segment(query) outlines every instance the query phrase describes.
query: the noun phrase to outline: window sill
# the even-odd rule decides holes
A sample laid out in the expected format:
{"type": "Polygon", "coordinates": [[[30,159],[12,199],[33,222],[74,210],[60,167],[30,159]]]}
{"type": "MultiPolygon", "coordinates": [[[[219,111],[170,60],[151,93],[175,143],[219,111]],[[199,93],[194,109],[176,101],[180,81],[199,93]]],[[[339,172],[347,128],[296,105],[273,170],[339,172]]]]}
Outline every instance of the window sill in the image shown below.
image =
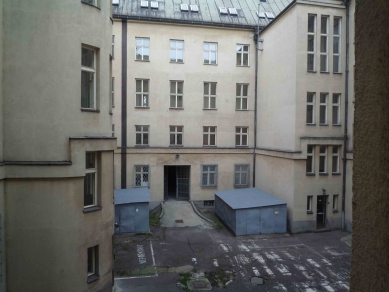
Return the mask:
{"type": "Polygon", "coordinates": [[[333,74],[340,75],[344,74],[341,72],[333,72],[333,74]]]}
{"type": "Polygon", "coordinates": [[[317,73],[317,71],[315,71],[307,70],[308,73],[317,73]]]}
{"type": "Polygon", "coordinates": [[[339,211],[338,210],[334,210],[331,212],[335,213],[339,213],[339,211]]]}
{"type": "Polygon", "coordinates": [[[208,148],[217,148],[217,145],[204,145],[201,147],[208,148]]]}
{"type": "Polygon", "coordinates": [[[244,67],[248,68],[251,66],[249,65],[236,65],[236,67],[244,67]]]}
{"type": "Polygon", "coordinates": [[[201,186],[201,188],[206,189],[217,189],[217,188],[216,184],[215,186],[201,186]]]}
{"type": "Polygon", "coordinates": [[[100,113],[100,110],[95,109],[81,108],[81,111],[86,112],[100,113]]]}
{"type": "Polygon", "coordinates": [[[307,211],[307,214],[313,214],[313,211],[307,211]]]}
{"type": "Polygon", "coordinates": [[[150,60],[139,60],[135,59],[135,61],[140,62],[150,62],[150,60]]]}
{"type": "Polygon", "coordinates": [[[330,74],[330,72],[326,71],[320,71],[321,74],[330,74]]]}
{"type": "Polygon", "coordinates": [[[140,148],[148,148],[151,146],[147,145],[136,145],[133,147],[140,148]]]}
{"type": "Polygon", "coordinates": [[[168,109],[173,110],[184,110],[184,108],[177,108],[171,107],[168,109]]]}
{"type": "Polygon", "coordinates": [[[249,188],[249,185],[234,185],[234,188],[249,188]]]}
{"type": "Polygon", "coordinates": [[[319,176],[328,176],[330,174],[326,173],[319,173],[319,176]]]}
{"type": "Polygon", "coordinates": [[[99,275],[94,274],[89,276],[88,275],[87,282],[88,284],[93,282],[99,279],[100,278],[99,275]]]}
{"type": "Polygon", "coordinates": [[[203,110],[209,111],[216,110],[218,109],[214,108],[203,108],[203,110]]]}
{"type": "Polygon", "coordinates": [[[338,172],[333,172],[332,175],[335,176],[333,175],[338,176],[342,174],[338,172]]]}
{"type": "Polygon", "coordinates": [[[219,64],[211,64],[203,63],[203,65],[217,66],[219,64]]]}
{"type": "Polygon", "coordinates": [[[235,145],[235,148],[247,148],[250,146],[246,145],[235,145]]]}
{"type": "Polygon", "coordinates": [[[175,64],[184,64],[184,62],[177,62],[171,61],[168,63],[175,64]]]}
{"type": "Polygon", "coordinates": [[[84,208],[83,213],[87,213],[97,211],[102,209],[102,207],[100,206],[91,206],[93,207],[88,207],[84,208]]]}
{"type": "Polygon", "coordinates": [[[181,145],[169,145],[170,148],[182,148],[185,146],[181,145]]]}
{"type": "Polygon", "coordinates": [[[150,109],[150,107],[148,106],[144,107],[140,106],[136,106],[133,108],[140,109],[150,109]]]}
{"type": "Polygon", "coordinates": [[[89,6],[93,7],[99,10],[101,10],[101,8],[97,6],[87,3],[83,1],[80,2],[82,3],[89,6]]]}
{"type": "Polygon", "coordinates": [[[247,109],[235,109],[235,111],[250,111],[247,109]]]}
{"type": "Polygon", "coordinates": [[[314,124],[308,124],[307,122],[306,126],[316,126],[315,122],[314,124]]]}
{"type": "Polygon", "coordinates": [[[315,176],[317,174],[313,173],[306,173],[306,176],[315,176]]]}
{"type": "Polygon", "coordinates": [[[320,126],[330,126],[327,124],[320,124],[320,126]]]}
{"type": "Polygon", "coordinates": [[[339,124],[334,124],[331,126],[337,127],[341,127],[343,125],[339,124]]]}

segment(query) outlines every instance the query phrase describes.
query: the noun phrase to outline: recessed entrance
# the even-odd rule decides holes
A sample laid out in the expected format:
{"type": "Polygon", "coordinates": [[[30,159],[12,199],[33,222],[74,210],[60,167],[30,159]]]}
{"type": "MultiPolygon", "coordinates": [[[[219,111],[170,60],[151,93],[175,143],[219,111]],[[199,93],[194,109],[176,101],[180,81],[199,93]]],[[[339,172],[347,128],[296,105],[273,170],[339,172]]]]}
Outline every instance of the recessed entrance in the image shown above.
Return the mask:
{"type": "Polygon", "coordinates": [[[164,166],[164,194],[165,200],[170,199],[189,200],[190,178],[190,166],[164,166]]]}
{"type": "Polygon", "coordinates": [[[321,196],[317,196],[317,217],[316,222],[317,220],[317,229],[325,228],[326,226],[326,214],[327,196],[325,195],[319,195],[321,196]]]}

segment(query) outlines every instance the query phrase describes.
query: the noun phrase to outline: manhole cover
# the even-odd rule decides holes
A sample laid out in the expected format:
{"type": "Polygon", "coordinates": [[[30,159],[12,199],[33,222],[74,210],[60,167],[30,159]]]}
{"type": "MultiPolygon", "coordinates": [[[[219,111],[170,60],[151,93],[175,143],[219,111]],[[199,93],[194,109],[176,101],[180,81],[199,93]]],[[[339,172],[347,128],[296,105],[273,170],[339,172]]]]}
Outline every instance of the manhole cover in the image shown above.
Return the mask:
{"type": "Polygon", "coordinates": [[[197,289],[201,288],[205,288],[207,287],[207,283],[206,283],[202,281],[195,281],[197,282],[193,282],[193,287],[197,289]]]}
{"type": "Polygon", "coordinates": [[[180,220],[175,220],[176,223],[184,223],[183,220],[179,219],[180,220]]]}

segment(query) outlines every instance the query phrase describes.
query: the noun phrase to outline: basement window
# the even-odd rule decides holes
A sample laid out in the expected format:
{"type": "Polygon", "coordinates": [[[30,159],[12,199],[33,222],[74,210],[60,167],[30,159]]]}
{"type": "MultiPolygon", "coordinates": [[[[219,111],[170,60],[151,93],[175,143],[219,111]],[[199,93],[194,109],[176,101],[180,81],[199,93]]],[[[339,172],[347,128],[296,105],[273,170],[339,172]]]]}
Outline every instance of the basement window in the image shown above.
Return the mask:
{"type": "Polygon", "coordinates": [[[228,13],[227,8],[225,7],[219,7],[219,11],[221,15],[222,14],[227,15],[228,13]]]}
{"type": "Polygon", "coordinates": [[[257,12],[257,16],[261,19],[265,19],[266,17],[264,12],[258,12],[257,10],[256,14],[257,12]]]}
{"type": "Polygon", "coordinates": [[[273,13],[271,12],[265,12],[265,16],[266,15],[268,19],[274,19],[275,17],[273,13]]]}
{"type": "Polygon", "coordinates": [[[189,9],[188,4],[183,4],[179,5],[181,6],[181,11],[189,11],[189,9]]]}
{"type": "Polygon", "coordinates": [[[149,7],[148,2],[149,1],[141,1],[141,7],[144,8],[148,8],[149,7]]]}
{"type": "Polygon", "coordinates": [[[238,15],[237,10],[234,8],[228,8],[230,15],[238,15]]]}
{"type": "Polygon", "coordinates": [[[199,10],[198,6],[196,5],[190,5],[190,10],[193,12],[198,12],[199,10]]]}
{"type": "Polygon", "coordinates": [[[204,207],[210,206],[214,206],[214,200],[204,200],[204,207]]]}
{"type": "Polygon", "coordinates": [[[151,8],[156,9],[158,9],[159,5],[160,4],[156,1],[151,1],[150,4],[151,8]]]}

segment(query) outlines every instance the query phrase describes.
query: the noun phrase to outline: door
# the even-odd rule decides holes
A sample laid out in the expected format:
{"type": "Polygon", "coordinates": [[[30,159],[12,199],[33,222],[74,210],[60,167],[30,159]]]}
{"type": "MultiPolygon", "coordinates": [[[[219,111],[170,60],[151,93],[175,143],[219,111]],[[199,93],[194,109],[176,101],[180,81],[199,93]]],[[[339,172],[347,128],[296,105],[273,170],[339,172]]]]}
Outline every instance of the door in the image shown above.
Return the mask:
{"type": "Polygon", "coordinates": [[[176,198],[179,199],[185,200],[189,200],[190,179],[190,166],[176,166],[176,173],[177,191],[176,198]]]}
{"type": "Polygon", "coordinates": [[[327,196],[323,195],[319,195],[321,196],[317,196],[317,220],[316,218],[317,224],[317,229],[324,228],[326,227],[326,210],[327,200],[327,196]]]}
{"type": "Polygon", "coordinates": [[[119,229],[119,233],[130,233],[135,232],[135,206],[132,204],[126,204],[124,205],[120,205],[119,229]]]}
{"type": "Polygon", "coordinates": [[[258,207],[257,209],[246,209],[246,234],[249,235],[253,235],[260,234],[261,218],[261,211],[258,207]]]}

